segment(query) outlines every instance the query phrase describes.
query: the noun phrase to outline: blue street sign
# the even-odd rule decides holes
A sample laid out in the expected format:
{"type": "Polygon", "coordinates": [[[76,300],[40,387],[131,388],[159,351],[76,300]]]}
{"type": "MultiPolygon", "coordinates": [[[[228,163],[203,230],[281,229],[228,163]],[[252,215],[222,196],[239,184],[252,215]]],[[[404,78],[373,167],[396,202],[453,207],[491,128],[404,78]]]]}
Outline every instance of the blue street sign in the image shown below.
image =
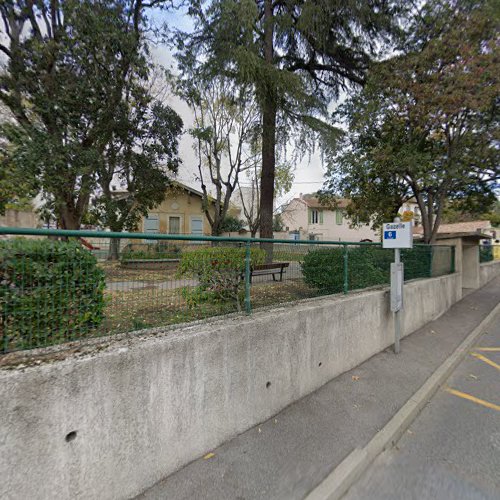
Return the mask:
{"type": "Polygon", "coordinates": [[[384,239],[396,239],[396,231],[384,231],[384,239]]]}

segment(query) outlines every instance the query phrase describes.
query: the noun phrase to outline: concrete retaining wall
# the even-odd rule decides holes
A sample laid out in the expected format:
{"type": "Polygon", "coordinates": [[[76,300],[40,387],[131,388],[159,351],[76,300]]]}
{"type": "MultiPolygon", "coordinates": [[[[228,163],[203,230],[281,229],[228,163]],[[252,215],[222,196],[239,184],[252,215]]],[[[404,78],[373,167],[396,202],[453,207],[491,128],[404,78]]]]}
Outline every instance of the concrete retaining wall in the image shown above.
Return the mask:
{"type": "Polygon", "coordinates": [[[500,275],[500,260],[496,260],[480,264],[480,268],[479,277],[480,287],[484,286],[487,283],[496,277],[500,275]]]}
{"type": "MultiPolygon", "coordinates": [[[[257,312],[250,317],[229,318],[160,334],[135,336],[118,341],[92,354],[0,373],[0,478],[0,497],[7,499],[96,499],[121,499],[130,498],[195,458],[278,412],[286,406],[318,388],[336,376],[354,367],[392,343],[393,329],[387,289],[312,300],[268,311],[257,312]]],[[[406,287],[405,334],[413,331],[442,313],[461,297],[460,278],[458,274],[408,283],[406,287]]]]}

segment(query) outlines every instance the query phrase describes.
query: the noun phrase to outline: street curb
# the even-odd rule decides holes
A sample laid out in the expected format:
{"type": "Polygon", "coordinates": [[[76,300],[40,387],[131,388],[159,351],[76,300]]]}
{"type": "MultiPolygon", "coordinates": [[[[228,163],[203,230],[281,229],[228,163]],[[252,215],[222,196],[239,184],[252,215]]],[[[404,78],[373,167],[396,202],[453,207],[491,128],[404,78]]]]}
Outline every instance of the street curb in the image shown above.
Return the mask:
{"type": "Polygon", "coordinates": [[[356,448],[313,490],[306,496],[304,500],[338,500],[345,494],[378,455],[395,444],[409,425],[410,425],[433,395],[449,377],[455,368],[465,356],[470,348],[487,325],[500,311],[500,302],[466,338],[458,347],[436,370],[427,380],[409,399],[404,405],[391,419],[369,442],[364,448],[356,448]]]}

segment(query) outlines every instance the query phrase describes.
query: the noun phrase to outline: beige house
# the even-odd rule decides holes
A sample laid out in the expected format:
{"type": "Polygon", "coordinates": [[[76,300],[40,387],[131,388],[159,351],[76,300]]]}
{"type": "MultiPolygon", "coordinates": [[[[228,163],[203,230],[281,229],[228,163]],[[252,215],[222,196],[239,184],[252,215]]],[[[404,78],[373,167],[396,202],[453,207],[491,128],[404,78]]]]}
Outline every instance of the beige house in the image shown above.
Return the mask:
{"type": "Polygon", "coordinates": [[[0,216],[0,226],[7,227],[35,228],[39,227],[41,226],[41,222],[37,214],[32,210],[26,210],[6,209],[4,214],[0,216]]]}
{"type": "Polygon", "coordinates": [[[350,221],[345,214],[345,209],[349,200],[339,200],[336,208],[332,208],[322,205],[316,196],[306,194],[294,199],[286,206],[281,215],[285,228],[289,235],[290,239],[302,239],[332,241],[347,241],[358,242],[363,240],[380,241],[380,235],[378,231],[373,231],[369,225],[353,228],[350,221]]]}
{"type": "MultiPolygon", "coordinates": [[[[179,234],[196,235],[211,235],[211,228],[209,222],[204,212],[202,203],[203,193],[183,184],[176,182],[167,191],[164,201],[154,209],[149,212],[147,217],[143,218],[138,229],[142,232],[147,233],[179,234]]],[[[236,217],[240,217],[240,211],[238,207],[231,206],[227,214],[236,217]]]]}

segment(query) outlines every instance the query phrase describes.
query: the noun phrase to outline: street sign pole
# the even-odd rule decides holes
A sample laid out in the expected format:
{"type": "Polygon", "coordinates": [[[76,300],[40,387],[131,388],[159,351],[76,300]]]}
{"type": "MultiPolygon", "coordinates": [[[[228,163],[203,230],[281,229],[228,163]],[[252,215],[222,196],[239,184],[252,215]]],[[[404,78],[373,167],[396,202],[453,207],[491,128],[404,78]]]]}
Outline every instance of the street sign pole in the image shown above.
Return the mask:
{"type": "Polygon", "coordinates": [[[383,248],[390,248],[394,249],[394,261],[390,267],[391,275],[390,308],[394,315],[394,324],[395,332],[394,351],[397,355],[400,351],[400,341],[402,333],[402,317],[404,306],[403,285],[404,287],[404,265],[401,261],[401,248],[413,248],[412,224],[408,222],[402,223],[399,218],[395,218],[393,222],[384,224],[383,231],[383,248]]]}
{"type": "MultiPolygon", "coordinates": [[[[397,272],[397,276],[395,285],[401,294],[401,304],[402,302],[403,284],[404,280],[403,271],[400,258],[401,250],[396,247],[394,256],[395,258],[395,266],[397,270],[401,269],[401,271],[397,272]]],[[[399,354],[400,350],[401,326],[401,312],[402,307],[398,307],[394,314],[395,332],[395,337],[394,350],[395,354],[399,354]]],[[[398,293],[393,291],[391,286],[391,293],[398,293]]]]}

